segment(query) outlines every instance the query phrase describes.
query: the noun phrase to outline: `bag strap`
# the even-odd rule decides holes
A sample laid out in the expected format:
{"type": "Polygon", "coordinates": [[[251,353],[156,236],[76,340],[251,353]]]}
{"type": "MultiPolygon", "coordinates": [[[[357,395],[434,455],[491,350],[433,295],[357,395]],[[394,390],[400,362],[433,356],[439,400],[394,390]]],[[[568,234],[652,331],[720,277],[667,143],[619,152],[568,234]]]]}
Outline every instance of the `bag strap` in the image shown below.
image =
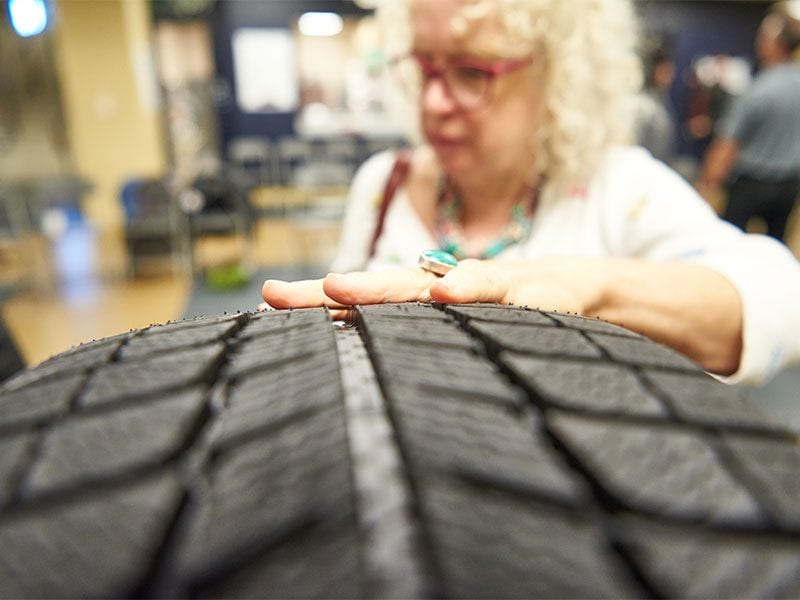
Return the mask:
{"type": "Polygon", "coordinates": [[[410,167],[412,150],[405,149],[398,152],[392,169],[387,180],[381,202],[378,211],[378,217],[369,248],[368,258],[374,257],[378,241],[383,232],[386,215],[397,190],[405,180],[408,174],[410,167]]]}

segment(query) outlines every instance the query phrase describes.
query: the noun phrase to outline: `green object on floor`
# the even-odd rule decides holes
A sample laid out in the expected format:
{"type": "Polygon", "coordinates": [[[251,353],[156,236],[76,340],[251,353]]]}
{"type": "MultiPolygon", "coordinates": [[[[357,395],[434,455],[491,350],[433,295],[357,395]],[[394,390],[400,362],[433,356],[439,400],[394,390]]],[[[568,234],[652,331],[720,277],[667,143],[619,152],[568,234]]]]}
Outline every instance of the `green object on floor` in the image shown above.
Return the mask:
{"type": "Polygon", "coordinates": [[[209,288],[217,290],[221,290],[238,289],[248,284],[251,279],[251,274],[241,265],[237,263],[213,267],[209,267],[206,272],[206,283],[209,288]]]}

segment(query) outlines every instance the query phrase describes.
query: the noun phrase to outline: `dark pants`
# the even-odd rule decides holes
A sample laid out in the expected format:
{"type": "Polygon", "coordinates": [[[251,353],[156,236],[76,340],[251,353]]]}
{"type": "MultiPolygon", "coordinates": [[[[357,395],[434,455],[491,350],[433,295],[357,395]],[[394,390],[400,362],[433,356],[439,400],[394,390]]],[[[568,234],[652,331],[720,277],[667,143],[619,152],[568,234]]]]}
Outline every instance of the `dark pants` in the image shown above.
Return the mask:
{"type": "Polygon", "coordinates": [[[767,223],[767,234],[783,241],[787,220],[800,193],[800,177],[777,181],[768,181],[760,180],[747,176],[739,176],[728,185],[728,202],[723,218],[744,230],[751,217],[762,217],[767,223]]]}

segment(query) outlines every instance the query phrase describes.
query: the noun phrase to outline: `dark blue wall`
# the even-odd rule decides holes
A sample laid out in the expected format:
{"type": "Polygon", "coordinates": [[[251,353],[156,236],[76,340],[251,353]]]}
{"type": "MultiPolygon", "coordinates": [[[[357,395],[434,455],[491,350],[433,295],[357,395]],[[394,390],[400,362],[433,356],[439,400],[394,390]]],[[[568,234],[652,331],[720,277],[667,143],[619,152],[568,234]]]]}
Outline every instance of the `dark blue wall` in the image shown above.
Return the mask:
{"type": "Polygon", "coordinates": [[[239,110],[234,98],[233,63],[231,39],[235,30],[244,27],[291,28],[301,14],[308,11],[330,11],[345,15],[359,15],[367,13],[348,0],[229,0],[217,2],[212,17],[212,26],[216,67],[223,94],[219,94],[219,113],[222,145],[226,147],[231,138],[240,135],[261,135],[274,138],[293,134],[295,113],[244,113],[239,110]]]}

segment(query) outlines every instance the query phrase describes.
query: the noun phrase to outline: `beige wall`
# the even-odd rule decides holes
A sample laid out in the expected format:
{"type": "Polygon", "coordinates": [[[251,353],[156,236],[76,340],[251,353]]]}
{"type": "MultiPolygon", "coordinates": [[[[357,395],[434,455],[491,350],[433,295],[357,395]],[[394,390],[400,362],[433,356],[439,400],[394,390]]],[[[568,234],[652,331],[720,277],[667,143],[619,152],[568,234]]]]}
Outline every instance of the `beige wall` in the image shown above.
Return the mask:
{"type": "Polygon", "coordinates": [[[146,0],[58,0],[55,30],[55,58],[61,89],[68,140],[77,173],[95,183],[94,191],[87,196],[84,208],[88,217],[101,227],[121,223],[119,188],[123,181],[133,176],[161,175],[167,169],[158,95],[152,58],[151,26],[146,0]]]}

